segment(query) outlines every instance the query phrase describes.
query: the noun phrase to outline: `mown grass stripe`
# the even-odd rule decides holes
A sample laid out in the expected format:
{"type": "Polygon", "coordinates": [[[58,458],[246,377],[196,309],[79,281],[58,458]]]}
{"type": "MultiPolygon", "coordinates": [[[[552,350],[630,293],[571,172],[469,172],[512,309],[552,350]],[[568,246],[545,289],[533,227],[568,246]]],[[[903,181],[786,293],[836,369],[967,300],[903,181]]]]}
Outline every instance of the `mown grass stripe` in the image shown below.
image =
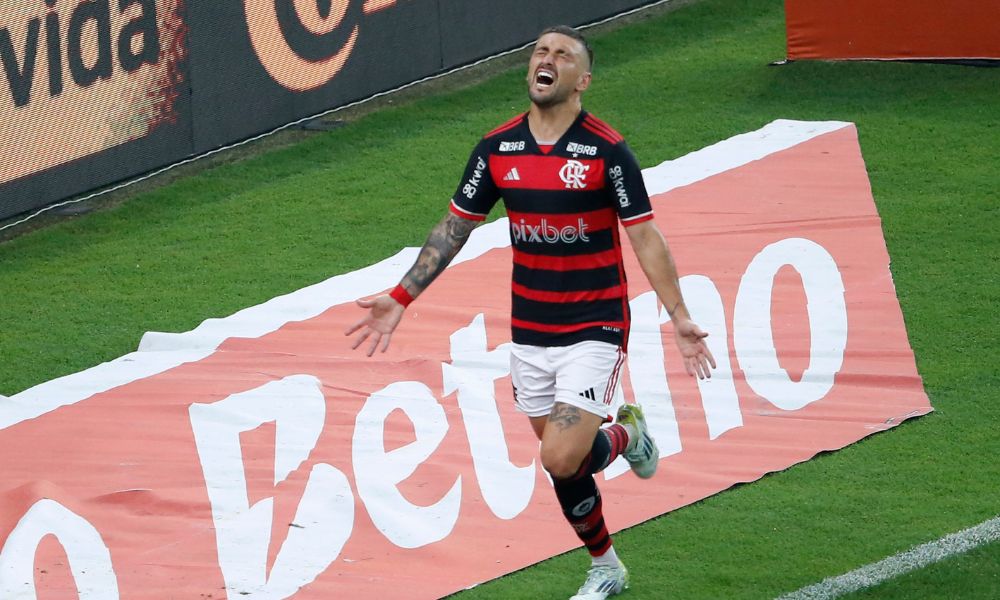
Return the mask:
{"type": "Polygon", "coordinates": [[[875,586],[896,577],[995,541],[1000,540],[1000,515],[977,525],[943,537],[841,575],[827,578],[820,582],[779,597],[777,600],[828,600],[875,586]]]}

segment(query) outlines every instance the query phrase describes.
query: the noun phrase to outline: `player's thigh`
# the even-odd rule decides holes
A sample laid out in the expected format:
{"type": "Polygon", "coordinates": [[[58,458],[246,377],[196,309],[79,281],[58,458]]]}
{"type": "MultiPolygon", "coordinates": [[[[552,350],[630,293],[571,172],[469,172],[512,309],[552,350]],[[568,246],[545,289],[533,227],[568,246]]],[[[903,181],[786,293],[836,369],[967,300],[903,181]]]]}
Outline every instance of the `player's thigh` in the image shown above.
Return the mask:
{"type": "Polygon", "coordinates": [[[551,410],[555,400],[556,380],[556,372],[546,352],[546,348],[535,346],[512,344],[510,360],[510,366],[515,405],[518,410],[531,418],[533,426],[537,419],[546,417],[551,410]]]}
{"type": "Polygon", "coordinates": [[[596,341],[587,341],[567,347],[558,362],[556,374],[555,393],[555,402],[574,406],[606,420],[612,411],[616,392],[620,387],[620,376],[625,360],[625,352],[617,345],[596,341]]]}

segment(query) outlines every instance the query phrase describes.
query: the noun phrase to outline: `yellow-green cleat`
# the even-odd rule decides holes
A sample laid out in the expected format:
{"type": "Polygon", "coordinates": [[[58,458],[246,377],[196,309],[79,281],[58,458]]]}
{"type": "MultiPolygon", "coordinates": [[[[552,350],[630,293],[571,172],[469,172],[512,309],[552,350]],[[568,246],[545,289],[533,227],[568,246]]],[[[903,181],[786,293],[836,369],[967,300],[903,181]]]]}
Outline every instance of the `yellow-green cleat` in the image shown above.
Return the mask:
{"type": "Polygon", "coordinates": [[[651,478],[655,473],[658,465],[659,451],[655,442],[649,434],[648,429],[642,410],[638,405],[624,404],[618,411],[616,420],[619,424],[631,426],[636,435],[629,441],[629,445],[623,455],[634,473],[639,477],[645,479],[651,478]]]}

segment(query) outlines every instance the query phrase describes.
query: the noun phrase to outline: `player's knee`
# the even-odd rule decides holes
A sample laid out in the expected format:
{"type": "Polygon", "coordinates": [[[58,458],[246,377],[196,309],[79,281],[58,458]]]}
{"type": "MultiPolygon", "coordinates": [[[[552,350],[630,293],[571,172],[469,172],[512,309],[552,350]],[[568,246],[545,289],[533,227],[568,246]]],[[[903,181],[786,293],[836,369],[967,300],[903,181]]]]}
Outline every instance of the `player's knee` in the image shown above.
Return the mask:
{"type": "Polygon", "coordinates": [[[574,453],[566,451],[560,448],[555,448],[551,449],[543,447],[541,451],[541,460],[543,468],[555,479],[570,479],[577,475],[581,465],[581,458],[574,453]]]}

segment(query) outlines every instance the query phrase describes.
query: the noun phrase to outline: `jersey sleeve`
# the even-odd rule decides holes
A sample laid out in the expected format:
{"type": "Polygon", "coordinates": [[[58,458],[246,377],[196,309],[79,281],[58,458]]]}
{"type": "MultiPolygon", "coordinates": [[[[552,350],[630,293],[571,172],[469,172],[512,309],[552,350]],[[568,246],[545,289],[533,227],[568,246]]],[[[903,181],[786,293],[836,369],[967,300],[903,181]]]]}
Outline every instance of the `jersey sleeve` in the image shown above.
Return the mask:
{"type": "Polygon", "coordinates": [[[626,143],[622,141],[612,147],[607,165],[607,174],[608,190],[612,197],[613,204],[623,225],[627,227],[652,219],[654,215],[638,162],[626,143]]]}
{"type": "Polygon", "coordinates": [[[499,198],[499,191],[489,170],[489,140],[484,138],[479,143],[473,151],[468,162],[461,182],[451,200],[450,209],[453,214],[475,221],[483,221],[499,198]]]}

